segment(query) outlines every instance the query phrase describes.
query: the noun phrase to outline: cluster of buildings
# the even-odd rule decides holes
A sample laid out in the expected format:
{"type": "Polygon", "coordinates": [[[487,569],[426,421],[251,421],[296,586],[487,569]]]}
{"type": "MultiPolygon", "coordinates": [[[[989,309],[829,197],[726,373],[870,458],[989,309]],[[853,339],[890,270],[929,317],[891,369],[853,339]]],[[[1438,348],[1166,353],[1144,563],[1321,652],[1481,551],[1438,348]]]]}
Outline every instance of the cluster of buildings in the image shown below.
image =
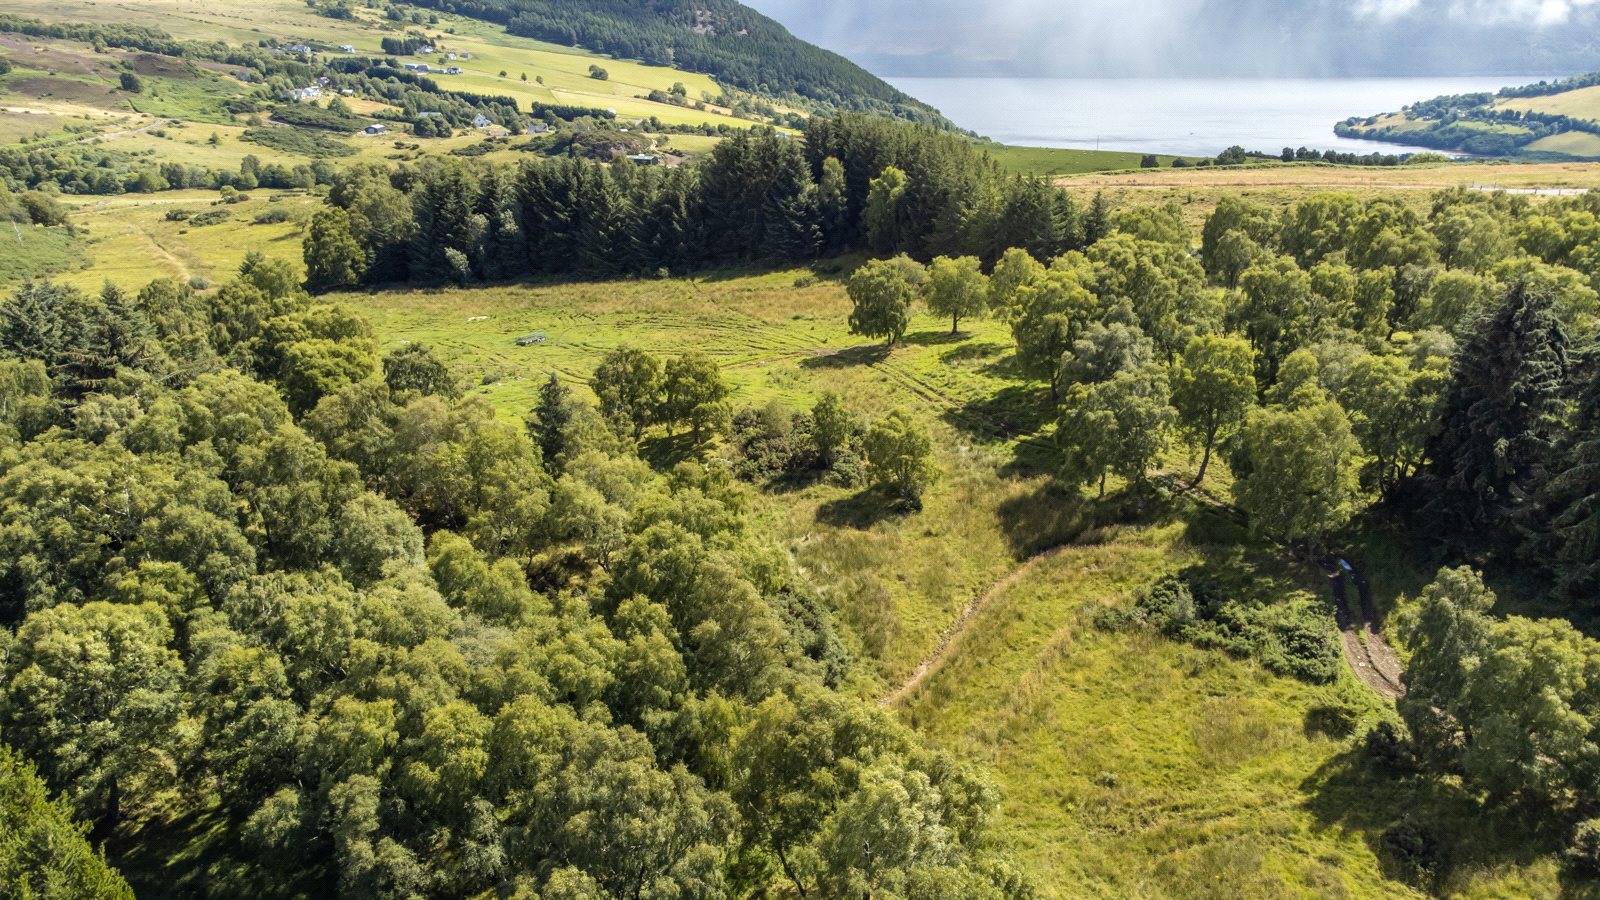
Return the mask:
{"type": "Polygon", "coordinates": [[[457,75],[462,74],[462,69],[458,66],[448,66],[438,67],[425,63],[414,63],[409,62],[402,64],[406,70],[421,73],[453,75],[457,75]]]}

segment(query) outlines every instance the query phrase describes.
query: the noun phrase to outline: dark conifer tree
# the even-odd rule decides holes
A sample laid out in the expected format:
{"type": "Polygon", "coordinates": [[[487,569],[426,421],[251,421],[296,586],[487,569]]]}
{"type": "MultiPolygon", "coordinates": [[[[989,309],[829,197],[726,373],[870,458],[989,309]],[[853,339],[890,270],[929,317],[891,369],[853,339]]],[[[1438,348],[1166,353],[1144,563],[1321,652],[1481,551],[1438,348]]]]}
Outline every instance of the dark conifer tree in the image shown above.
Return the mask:
{"type": "Polygon", "coordinates": [[[1563,386],[1567,369],[1567,340],[1548,293],[1522,281],[1509,286],[1500,307],[1480,321],[1477,331],[1457,355],[1451,382],[1442,405],[1440,428],[1428,444],[1430,499],[1428,509],[1457,528],[1497,528],[1520,518],[1528,510],[1530,490],[1536,490],[1559,430],[1563,386]]]}

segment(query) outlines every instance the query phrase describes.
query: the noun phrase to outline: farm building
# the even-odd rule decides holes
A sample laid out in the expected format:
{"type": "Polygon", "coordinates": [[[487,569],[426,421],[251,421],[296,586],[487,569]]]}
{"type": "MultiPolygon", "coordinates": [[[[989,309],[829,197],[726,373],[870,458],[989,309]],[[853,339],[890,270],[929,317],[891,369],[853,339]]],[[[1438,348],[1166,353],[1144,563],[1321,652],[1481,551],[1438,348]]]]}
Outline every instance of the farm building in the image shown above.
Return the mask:
{"type": "Polygon", "coordinates": [[[525,347],[542,344],[547,340],[546,332],[541,331],[525,335],[516,339],[516,345],[525,347]]]}
{"type": "Polygon", "coordinates": [[[457,75],[462,74],[462,69],[458,66],[447,66],[444,71],[446,75],[457,75]]]}
{"type": "Polygon", "coordinates": [[[651,154],[635,154],[628,157],[630,160],[639,165],[646,166],[653,166],[659,164],[659,157],[651,154]]]}
{"type": "Polygon", "coordinates": [[[349,53],[356,53],[356,48],[352,45],[348,44],[344,44],[339,46],[340,52],[349,53]]]}
{"type": "Polygon", "coordinates": [[[472,121],[473,128],[486,128],[492,126],[495,122],[483,114],[480,113],[475,115],[472,121]]]}
{"type": "Polygon", "coordinates": [[[386,131],[386,126],[379,123],[374,123],[367,126],[364,132],[371,135],[381,134],[386,131]]]}

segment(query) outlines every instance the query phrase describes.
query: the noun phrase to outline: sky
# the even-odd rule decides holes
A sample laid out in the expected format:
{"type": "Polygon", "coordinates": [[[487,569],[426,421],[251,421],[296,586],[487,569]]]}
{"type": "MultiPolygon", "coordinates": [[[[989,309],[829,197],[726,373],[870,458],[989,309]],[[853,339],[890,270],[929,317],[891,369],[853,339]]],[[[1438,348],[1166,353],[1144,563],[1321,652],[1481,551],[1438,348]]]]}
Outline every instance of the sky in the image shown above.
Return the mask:
{"type": "Polygon", "coordinates": [[[1600,69],[1600,0],[744,0],[801,37],[837,51],[881,75],[1148,76],[1193,75],[1390,75],[1569,74],[1600,69]]]}

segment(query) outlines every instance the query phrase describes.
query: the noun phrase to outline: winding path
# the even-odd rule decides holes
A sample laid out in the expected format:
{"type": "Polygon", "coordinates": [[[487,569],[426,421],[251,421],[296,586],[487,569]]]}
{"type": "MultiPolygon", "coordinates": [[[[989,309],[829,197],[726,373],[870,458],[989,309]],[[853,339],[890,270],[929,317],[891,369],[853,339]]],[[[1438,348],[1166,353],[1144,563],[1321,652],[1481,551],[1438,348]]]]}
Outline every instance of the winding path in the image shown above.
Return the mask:
{"type": "Polygon", "coordinates": [[[1013,586],[1042,563],[1069,550],[1076,549],[1075,545],[1064,545],[1044,551],[1029,558],[968,602],[953,622],[945,629],[936,645],[907,679],[879,699],[881,705],[892,706],[906,698],[925,682],[942,664],[950,648],[969,630],[977,613],[993,599],[1013,586]]]}

